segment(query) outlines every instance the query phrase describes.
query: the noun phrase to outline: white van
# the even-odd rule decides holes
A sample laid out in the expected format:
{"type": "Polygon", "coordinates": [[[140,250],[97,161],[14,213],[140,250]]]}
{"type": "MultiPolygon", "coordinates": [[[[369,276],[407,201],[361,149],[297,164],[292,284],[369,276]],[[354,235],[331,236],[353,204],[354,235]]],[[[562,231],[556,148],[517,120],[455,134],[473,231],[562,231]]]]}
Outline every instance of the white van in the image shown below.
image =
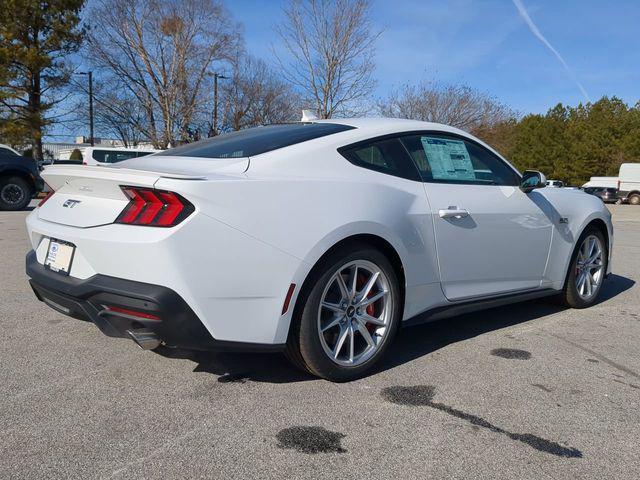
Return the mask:
{"type": "Polygon", "coordinates": [[[618,177],[590,177],[590,180],[581,187],[586,188],[592,187],[599,188],[609,188],[618,189],[618,177]]]}
{"type": "Polygon", "coordinates": [[[149,148],[122,148],[88,147],[84,149],[83,156],[83,165],[103,165],[116,163],[133,158],[145,156],[159,151],[161,151],[149,148]]]}
{"type": "Polygon", "coordinates": [[[625,163],[620,165],[618,184],[618,197],[622,202],[634,205],[640,205],[640,163],[625,163]]]}

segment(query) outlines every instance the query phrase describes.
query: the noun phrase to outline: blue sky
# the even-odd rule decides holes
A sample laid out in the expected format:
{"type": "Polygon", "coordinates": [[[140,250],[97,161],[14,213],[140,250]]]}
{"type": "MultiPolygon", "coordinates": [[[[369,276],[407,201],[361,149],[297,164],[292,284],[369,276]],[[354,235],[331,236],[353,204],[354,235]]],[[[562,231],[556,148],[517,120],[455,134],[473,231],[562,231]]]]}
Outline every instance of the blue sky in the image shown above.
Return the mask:
{"type": "MultiPolygon", "coordinates": [[[[615,95],[630,103],[640,100],[640,0],[619,0],[608,2],[597,0],[520,0],[532,21],[549,43],[563,58],[572,72],[567,71],[555,55],[533,33],[511,0],[373,0],[373,21],[376,27],[384,30],[377,43],[377,97],[383,97],[391,90],[405,83],[417,82],[423,79],[457,83],[462,82],[493,95],[521,113],[542,113],[559,102],[573,105],[586,101],[576,82],[582,85],[591,99],[615,95]]],[[[282,19],[283,0],[229,0],[225,3],[235,19],[244,25],[246,48],[252,54],[272,63],[271,43],[277,45],[278,38],[274,34],[273,26],[282,19]]]]}

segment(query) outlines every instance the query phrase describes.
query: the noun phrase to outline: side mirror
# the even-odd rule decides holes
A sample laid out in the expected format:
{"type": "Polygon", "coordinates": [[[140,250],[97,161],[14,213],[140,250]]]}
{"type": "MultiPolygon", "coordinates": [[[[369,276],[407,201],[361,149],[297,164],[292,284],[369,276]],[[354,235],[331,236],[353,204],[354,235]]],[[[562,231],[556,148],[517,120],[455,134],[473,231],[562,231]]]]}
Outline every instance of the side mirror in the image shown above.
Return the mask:
{"type": "Polygon", "coordinates": [[[523,174],[520,185],[520,189],[525,193],[528,193],[537,188],[542,188],[546,186],[546,177],[540,172],[532,170],[526,170],[523,174]]]}

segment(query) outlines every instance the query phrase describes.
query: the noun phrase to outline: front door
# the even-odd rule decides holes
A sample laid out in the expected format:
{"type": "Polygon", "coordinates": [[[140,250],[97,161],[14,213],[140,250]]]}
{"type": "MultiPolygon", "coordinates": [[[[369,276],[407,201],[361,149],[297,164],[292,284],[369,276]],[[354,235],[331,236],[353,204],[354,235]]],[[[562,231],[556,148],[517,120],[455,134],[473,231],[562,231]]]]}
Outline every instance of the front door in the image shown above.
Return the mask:
{"type": "Polygon", "coordinates": [[[551,221],[529,196],[519,189],[519,176],[506,162],[484,147],[463,137],[427,133],[405,137],[402,141],[418,166],[422,176],[431,208],[441,283],[445,296],[452,301],[481,296],[488,296],[538,288],[545,272],[553,228],[551,221]]]}

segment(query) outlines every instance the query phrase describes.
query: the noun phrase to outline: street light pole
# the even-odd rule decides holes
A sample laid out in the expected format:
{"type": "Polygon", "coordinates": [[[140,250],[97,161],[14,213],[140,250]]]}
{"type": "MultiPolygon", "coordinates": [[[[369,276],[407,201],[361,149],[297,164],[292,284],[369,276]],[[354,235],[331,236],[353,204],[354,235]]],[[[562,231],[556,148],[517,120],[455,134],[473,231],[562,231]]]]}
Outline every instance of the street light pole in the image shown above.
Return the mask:
{"type": "Polygon", "coordinates": [[[214,72],[214,101],[213,124],[213,136],[217,136],[218,114],[218,74],[214,72]]]}
{"type": "Polygon", "coordinates": [[[76,74],[81,75],[88,75],[88,82],[89,104],[89,112],[90,134],[90,145],[94,147],[94,123],[93,100],[93,79],[92,71],[86,72],[76,72],[76,74]]]}
{"type": "Polygon", "coordinates": [[[89,91],[89,106],[90,128],[90,145],[94,147],[94,123],[93,100],[93,80],[92,71],[88,71],[89,91]]]}
{"type": "Polygon", "coordinates": [[[213,136],[218,136],[218,79],[226,79],[229,77],[217,73],[213,73],[214,81],[214,100],[213,119],[213,123],[212,130],[213,136]]]}

